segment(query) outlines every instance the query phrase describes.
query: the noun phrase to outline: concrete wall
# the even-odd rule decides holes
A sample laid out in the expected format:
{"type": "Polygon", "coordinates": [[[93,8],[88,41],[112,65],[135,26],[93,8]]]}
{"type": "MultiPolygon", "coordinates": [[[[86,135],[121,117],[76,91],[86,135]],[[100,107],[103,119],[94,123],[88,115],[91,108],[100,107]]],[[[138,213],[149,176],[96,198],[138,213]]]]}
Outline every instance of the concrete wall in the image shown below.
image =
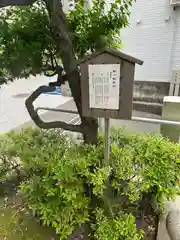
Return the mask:
{"type": "Polygon", "coordinates": [[[174,11],[168,0],[163,0],[159,1],[155,0],[137,0],[133,5],[131,10],[130,25],[128,28],[121,30],[121,37],[123,41],[123,51],[124,51],[135,56],[145,61],[143,66],[137,66],[136,71],[135,80],[139,81],[162,82],[169,82],[171,78],[172,68],[180,66],[180,8],[178,8],[174,11]]]}
{"type": "Polygon", "coordinates": [[[134,84],[134,100],[137,101],[151,102],[158,103],[162,103],[163,101],[164,96],[168,96],[169,94],[169,85],[171,85],[167,82],[162,83],[164,82],[140,81],[135,81],[134,84]]]}

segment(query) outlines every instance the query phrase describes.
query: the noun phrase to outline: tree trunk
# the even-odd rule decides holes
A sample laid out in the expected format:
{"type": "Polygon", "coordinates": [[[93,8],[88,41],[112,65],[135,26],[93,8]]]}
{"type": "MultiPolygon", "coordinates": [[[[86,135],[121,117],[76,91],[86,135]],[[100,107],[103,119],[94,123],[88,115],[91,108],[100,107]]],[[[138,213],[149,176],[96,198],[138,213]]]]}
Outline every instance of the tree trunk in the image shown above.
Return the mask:
{"type": "Polygon", "coordinates": [[[84,143],[87,144],[97,144],[98,138],[97,139],[98,133],[98,123],[96,119],[88,118],[84,118],[82,122],[82,124],[85,124],[85,128],[87,128],[87,129],[83,135],[84,143]]]}
{"type": "Polygon", "coordinates": [[[49,13],[52,28],[56,45],[57,52],[57,56],[61,58],[62,60],[65,71],[68,77],[68,80],[72,95],[76,104],[78,112],[81,118],[83,130],[84,139],[85,143],[96,144],[97,142],[97,138],[98,124],[96,119],[92,118],[87,118],[82,116],[81,92],[80,76],[79,69],[76,58],[74,52],[69,30],[68,29],[65,16],[62,7],[61,0],[44,0],[46,3],[47,9],[49,13]]]}

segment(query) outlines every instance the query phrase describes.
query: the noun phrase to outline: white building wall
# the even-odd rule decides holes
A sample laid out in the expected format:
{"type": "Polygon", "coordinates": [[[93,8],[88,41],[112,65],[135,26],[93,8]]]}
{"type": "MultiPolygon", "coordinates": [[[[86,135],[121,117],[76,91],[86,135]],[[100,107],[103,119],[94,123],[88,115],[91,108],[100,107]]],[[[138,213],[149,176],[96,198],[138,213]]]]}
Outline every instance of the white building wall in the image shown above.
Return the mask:
{"type": "Polygon", "coordinates": [[[136,66],[136,71],[135,80],[146,81],[169,82],[171,78],[172,67],[175,66],[180,65],[180,9],[177,8],[176,11],[174,11],[168,0],[137,0],[133,5],[131,12],[130,22],[130,26],[128,28],[121,30],[121,37],[123,41],[123,51],[141,59],[144,60],[143,66],[136,66]]]}
{"type": "Polygon", "coordinates": [[[65,13],[66,13],[71,10],[73,9],[75,1],[74,3],[74,0],[62,0],[63,9],[65,13]]]}

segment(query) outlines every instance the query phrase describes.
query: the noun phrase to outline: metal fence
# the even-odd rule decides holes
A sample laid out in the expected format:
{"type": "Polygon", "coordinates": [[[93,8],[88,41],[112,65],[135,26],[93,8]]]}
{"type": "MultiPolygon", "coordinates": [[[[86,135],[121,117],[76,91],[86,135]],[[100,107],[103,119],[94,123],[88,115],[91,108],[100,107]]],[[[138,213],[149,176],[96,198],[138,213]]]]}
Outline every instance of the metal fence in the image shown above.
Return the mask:
{"type": "MultiPolygon", "coordinates": [[[[164,119],[145,118],[139,117],[133,117],[133,115],[131,121],[140,122],[152,123],[157,124],[166,124],[176,126],[180,126],[180,122],[178,121],[172,121],[164,119]]],[[[69,110],[53,108],[39,107],[34,110],[37,112],[41,110],[45,110],[48,111],[64,113],[77,114],[79,113],[75,110],[69,110]]],[[[99,119],[100,127],[101,129],[101,119],[99,119]]]]}

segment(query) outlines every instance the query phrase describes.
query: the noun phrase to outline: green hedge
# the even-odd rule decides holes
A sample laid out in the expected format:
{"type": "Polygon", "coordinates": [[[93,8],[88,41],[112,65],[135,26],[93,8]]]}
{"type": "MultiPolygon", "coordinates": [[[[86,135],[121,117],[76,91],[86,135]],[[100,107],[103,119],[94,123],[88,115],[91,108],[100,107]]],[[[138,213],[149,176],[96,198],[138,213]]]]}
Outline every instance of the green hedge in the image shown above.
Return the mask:
{"type": "Polygon", "coordinates": [[[157,135],[148,135],[130,134],[121,129],[112,131],[111,144],[110,166],[104,168],[104,145],[103,138],[100,136],[98,146],[87,146],[75,143],[57,132],[53,131],[43,131],[35,129],[26,129],[18,133],[10,133],[6,151],[10,160],[13,156],[21,158],[21,168],[26,174],[26,180],[21,183],[20,189],[20,193],[36,217],[41,218],[44,224],[54,227],[59,235],[61,240],[65,239],[78,228],[87,225],[89,230],[90,239],[107,240],[139,240],[143,238],[143,232],[136,227],[137,220],[145,214],[151,205],[156,213],[163,209],[164,204],[167,199],[172,199],[177,193],[179,188],[180,166],[180,145],[171,142],[157,135]]]}

